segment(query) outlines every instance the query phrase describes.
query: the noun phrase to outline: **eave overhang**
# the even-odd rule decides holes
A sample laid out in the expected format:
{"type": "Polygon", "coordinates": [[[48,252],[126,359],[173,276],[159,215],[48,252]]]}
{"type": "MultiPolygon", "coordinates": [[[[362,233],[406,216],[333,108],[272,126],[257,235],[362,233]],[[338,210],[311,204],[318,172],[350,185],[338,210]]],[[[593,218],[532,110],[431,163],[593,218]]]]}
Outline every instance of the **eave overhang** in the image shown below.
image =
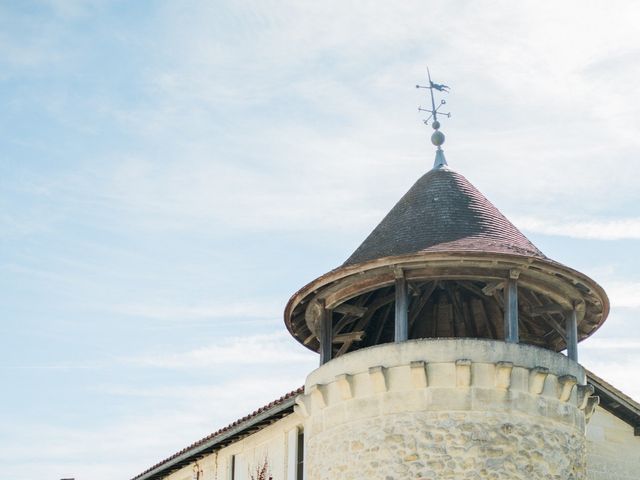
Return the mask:
{"type": "MultiPolygon", "coordinates": [[[[326,308],[332,309],[362,293],[393,284],[397,270],[401,270],[408,281],[447,279],[468,279],[497,282],[506,280],[513,269],[519,272],[519,285],[545,295],[566,310],[575,308],[578,314],[578,337],[580,341],[590,336],[599,328],[609,313],[609,300],[603,288],[586,275],[550,259],[519,255],[476,252],[453,251],[449,252],[421,252],[416,254],[386,257],[353,265],[339,267],[312,281],[293,295],[285,307],[284,318],[288,330],[298,341],[313,351],[318,351],[317,327],[305,312],[309,303],[322,299],[326,308]]],[[[558,346],[558,351],[566,348],[563,344],[558,346]]]]}

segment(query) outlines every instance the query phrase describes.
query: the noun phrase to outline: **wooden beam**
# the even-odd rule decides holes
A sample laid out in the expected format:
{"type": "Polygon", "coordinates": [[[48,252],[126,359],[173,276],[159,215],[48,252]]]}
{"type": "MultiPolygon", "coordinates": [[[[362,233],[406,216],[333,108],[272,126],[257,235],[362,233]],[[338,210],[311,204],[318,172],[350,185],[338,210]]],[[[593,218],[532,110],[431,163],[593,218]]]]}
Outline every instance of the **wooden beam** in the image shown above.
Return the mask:
{"type": "Polygon", "coordinates": [[[333,343],[344,343],[348,342],[350,343],[356,341],[360,341],[364,337],[365,333],[364,331],[356,331],[347,333],[338,334],[333,337],[333,343]]]}
{"type": "Polygon", "coordinates": [[[496,291],[501,289],[504,288],[504,283],[506,282],[501,281],[499,282],[490,282],[485,285],[481,290],[484,295],[488,296],[492,296],[496,291]]]}
{"type": "Polygon", "coordinates": [[[377,345],[379,342],[386,322],[390,316],[391,309],[391,305],[389,303],[384,309],[380,316],[380,320],[379,325],[374,338],[373,339],[372,345],[377,345]]]}
{"type": "MultiPolygon", "coordinates": [[[[395,298],[395,292],[373,301],[369,306],[365,315],[361,317],[353,328],[354,331],[365,331],[373,316],[378,309],[392,302],[395,298]]],[[[336,354],[336,357],[346,353],[353,343],[352,341],[345,341],[336,354]]]]}
{"type": "Polygon", "coordinates": [[[333,308],[334,312],[346,315],[349,315],[357,317],[361,317],[367,312],[367,308],[353,305],[347,303],[343,303],[333,308]]]}
{"type": "Polygon", "coordinates": [[[345,315],[335,324],[333,330],[336,335],[342,332],[343,329],[349,325],[355,322],[359,318],[353,316],[345,315]]]}
{"type": "Polygon", "coordinates": [[[454,282],[454,285],[451,289],[450,295],[456,316],[459,316],[461,319],[465,329],[465,335],[457,335],[460,336],[464,336],[477,337],[477,332],[476,327],[472,320],[467,313],[464,308],[464,303],[460,292],[458,288],[457,289],[454,282]]]}
{"type": "Polygon", "coordinates": [[[567,310],[559,304],[545,304],[547,305],[533,306],[529,306],[522,308],[526,313],[532,316],[537,316],[549,313],[561,313],[567,310]]]}
{"type": "Polygon", "coordinates": [[[576,362],[578,361],[578,354],[577,345],[578,341],[577,320],[577,312],[575,308],[569,312],[565,315],[566,333],[567,352],[567,356],[572,360],[576,362]]]}
{"type": "Polygon", "coordinates": [[[321,307],[320,328],[320,365],[323,365],[332,359],[332,339],[333,335],[332,328],[333,312],[325,307],[324,299],[319,301],[321,307]]]}
{"type": "Polygon", "coordinates": [[[402,342],[408,340],[408,300],[407,283],[402,270],[396,270],[395,289],[396,298],[395,305],[395,330],[394,338],[395,342],[402,342]]]}
{"type": "Polygon", "coordinates": [[[437,282],[430,282],[428,286],[424,292],[420,297],[413,309],[410,315],[409,322],[409,331],[411,331],[420,313],[430,298],[437,285],[437,282]]]}
{"type": "Polygon", "coordinates": [[[504,321],[505,341],[509,343],[519,343],[518,326],[518,303],[517,280],[517,275],[512,270],[504,290],[504,321]]]}
{"type": "MultiPolygon", "coordinates": [[[[565,334],[565,330],[556,320],[550,313],[540,315],[540,317],[547,326],[551,328],[551,331],[556,333],[566,343],[567,339],[565,334]]],[[[544,306],[543,302],[539,299],[538,295],[534,292],[529,290],[528,292],[530,297],[535,304],[534,307],[540,307],[544,306]]]]}
{"type": "Polygon", "coordinates": [[[542,317],[546,324],[550,326],[554,332],[560,336],[565,343],[567,343],[567,339],[565,330],[559,322],[554,318],[550,314],[542,317]]]}

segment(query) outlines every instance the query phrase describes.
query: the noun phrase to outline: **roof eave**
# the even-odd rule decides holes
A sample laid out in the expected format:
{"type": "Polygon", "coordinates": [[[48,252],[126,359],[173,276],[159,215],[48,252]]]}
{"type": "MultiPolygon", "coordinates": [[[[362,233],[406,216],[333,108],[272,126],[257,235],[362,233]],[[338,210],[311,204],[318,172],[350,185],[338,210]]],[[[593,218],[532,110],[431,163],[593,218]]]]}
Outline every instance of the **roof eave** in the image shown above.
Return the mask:
{"type": "Polygon", "coordinates": [[[257,426],[264,428],[270,424],[268,421],[276,417],[282,418],[288,414],[293,413],[293,409],[297,395],[292,396],[273,406],[255,415],[238,425],[222,432],[218,435],[213,436],[211,439],[189,449],[183,453],[160,463],[155,467],[133,478],[132,480],[156,480],[180,468],[203,455],[210,453],[223,447],[227,442],[235,437],[243,436],[250,433],[248,431],[257,426]]]}
{"type": "Polygon", "coordinates": [[[497,261],[502,261],[512,264],[512,268],[538,266],[548,270],[550,276],[554,273],[560,273],[581,283],[587,285],[592,291],[596,292],[602,304],[602,319],[598,325],[588,336],[595,332],[602,324],[608,315],[610,307],[608,296],[602,287],[588,276],[576,270],[546,257],[540,258],[517,254],[471,251],[430,251],[398,256],[391,256],[379,258],[360,263],[337,267],[307,284],[295,293],[290,299],[285,307],[284,316],[285,324],[289,332],[302,343],[293,330],[292,321],[294,309],[302,302],[308,301],[310,297],[330,285],[349,277],[383,267],[402,267],[427,261],[450,260],[454,259],[462,263],[475,259],[497,261]]]}

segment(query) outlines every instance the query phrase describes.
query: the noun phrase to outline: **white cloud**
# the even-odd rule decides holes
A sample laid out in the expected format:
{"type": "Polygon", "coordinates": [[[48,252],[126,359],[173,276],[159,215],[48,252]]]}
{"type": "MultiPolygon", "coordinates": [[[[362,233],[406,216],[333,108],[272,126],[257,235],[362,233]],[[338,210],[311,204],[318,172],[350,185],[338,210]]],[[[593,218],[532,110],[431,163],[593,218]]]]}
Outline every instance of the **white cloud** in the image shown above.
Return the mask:
{"type": "Polygon", "coordinates": [[[132,416],[115,418],[89,429],[81,427],[59,427],[44,423],[35,424],[29,421],[14,425],[3,425],[4,433],[13,440],[0,451],[0,462],[3,466],[3,475],[18,480],[27,480],[41,476],[43,470],[59,478],[66,476],[104,480],[115,478],[130,478],[195,441],[225,426],[299,386],[302,380],[289,373],[265,371],[258,376],[247,376],[209,386],[171,387],[159,387],[134,391],[110,387],[103,390],[109,395],[145,395],[155,398],[167,398],[171,401],[160,408],[156,406],[132,416]],[[36,452],[32,447],[35,443],[39,446],[36,452]]]}
{"type": "Polygon", "coordinates": [[[610,298],[611,304],[613,308],[640,308],[640,283],[631,281],[626,282],[620,281],[610,281],[606,283],[606,290],[610,298]]]}
{"type": "Polygon", "coordinates": [[[285,365],[291,363],[304,363],[312,367],[314,362],[312,354],[302,351],[300,347],[294,344],[286,331],[273,334],[251,335],[240,337],[229,338],[210,346],[204,346],[190,351],[179,353],[166,353],[125,358],[122,361],[128,364],[145,367],[168,368],[207,368],[225,365],[233,366],[250,365],[285,365]]]}
{"type": "MultiPolygon", "coordinates": [[[[48,24],[38,35],[0,36],[0,54],[11,71],[0,74],[4,78],[20,77],[21,89],[31,85],[24,72],[34,72],[47,89],[37,92],[49,115],[76,132],[82,157],[42,173],[41,188],[0,217],[2,228],[26,236],[59,227],[76,235],[90,223],[109,233],[126,227],[159,230],[189,229],[211,236],[227,231],[259,233],[280,232],[367,232],[432,162],[433,153],[414,107],[425,101],[412,86],[424,77],[424,63],[430,63],[437,79],[454,87],[448,101],[454,117],[444,124],[449,164],[469,177],[498,206],[513,206],[515,224],[531,231],[574,238],[639,239],[637,153],[640,142],[640,89],[635,88],[640,68],[637,25],[628,20],[640,17],[640,3],[616,2],[600,5],[578,1],[556,3],[497,1],[489,8],[481,2],[312,2],[284,1],[164,3],[154,15],[140,15],[147,23],[120,22],[118,16],[100,15],[100,28],[95,28],[94,2],[51,0],[60,18],[83,20],[83,39],[79,42],[72,29],[48,24]],[[112,83],[106,77],[100,91],[82,91],[83,108],[96,112],[106,123],[87,122],[68,86],[55,93],[59,83],[90,88],[81,74],[95,47],[128,36],[127,53],[141,65],[112,83]],[[82,144],[85,127],[101,133],[97,144],[82,144]],[[129,101],[144,89],[149,97],[129,101]],[[38,200],[27,213],[28,198],[38,200]],[[92,38],[92,30],[109,36],[92,38]]],[[[56,474],[96,479],[128,477],[301,383],[286,367],[293,363],[310,372],[317,360],[283,334],[229,339],[183,352],[162,352],[121,359],[121,365],[177,370],[176,378],[191,368],[236,376],[241,368],[261,373],[209,386],[185,386],[174,381],[146,388],[127,383],[103,386],[106,395],[167,400],[164,410],[110,418],[108,427],[95,426],[98,410],[82,426],[62,428],[26,422],[20,414],[0,452],[5,477],[23,480],[56,474]]],[[[584,351],[588,367],[633,397],[640,398],[635,379],[640,362],[634,338],[588,339],[584,351]]],[[[118,313],[162,320],[280,316],[281,309],[268,303],[140,304],[115,304],[118,313]]],[[[615,281],[607,286],[614,307],[640,307],[640,285],[615,281]]],[[[52,288],[70,287],[67,263],[56,270],[38,266],[52,288]]],[[[46,158],[52,151],[66,157],[70,143],[27,137],[46,158]]],[[[139,273],[117,278],[123,289],[142,289],[139,273]]],[[[106,304],[102,296],[91,298],[67,288],[75,303],[106,304]]],[[[86,249],[58,238],[73,255],[86,249]]],[[[24,243],[34,251],[45,251],[44,243],[24,243]]],[[[99,270],[91,270],[91,281],[102,281],[99,270]]]]}
{"type": "Polygon", "coordinates": [[[279,318],[283,309],[280,302],[267,301],[261,302],[251,301],[232,303],[220,301],[220,304],[202,305],[165,305],[161,303],[147,304],[120,304],[110,305],[109,308],[116,313],[137,317],[165,320],[175,320],[179,321],[190,320],[222,319],[229,318],[239,319],[256,318],[279,318]]]}
{"type": "Polygon", "coordinates": [[[555,235],[576,238],[605,240],[640,239],[640,218],[606,219],[564,220],[560,220],[548,218],[524,216],[517,216],[512,219],[520,228],[533,232],[548,235],[555,235]]]}

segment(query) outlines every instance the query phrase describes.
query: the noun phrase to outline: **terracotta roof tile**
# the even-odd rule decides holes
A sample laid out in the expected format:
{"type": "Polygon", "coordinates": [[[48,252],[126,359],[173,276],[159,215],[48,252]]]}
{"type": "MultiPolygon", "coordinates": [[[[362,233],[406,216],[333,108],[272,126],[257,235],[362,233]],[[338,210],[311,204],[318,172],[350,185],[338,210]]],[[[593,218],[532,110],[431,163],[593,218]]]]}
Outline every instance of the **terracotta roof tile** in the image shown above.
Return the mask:
{"type": "Polygon", "coordinates": [[[290,392],[262,407],[207,436],[195,442],[154,465],[131,479],[135,480],[156,469],[168,463],[172,460],[200,446],[213,440],[217,437],[234,428],[273,408],[298,395],[303,393],[304,386],[290,392]]]}

